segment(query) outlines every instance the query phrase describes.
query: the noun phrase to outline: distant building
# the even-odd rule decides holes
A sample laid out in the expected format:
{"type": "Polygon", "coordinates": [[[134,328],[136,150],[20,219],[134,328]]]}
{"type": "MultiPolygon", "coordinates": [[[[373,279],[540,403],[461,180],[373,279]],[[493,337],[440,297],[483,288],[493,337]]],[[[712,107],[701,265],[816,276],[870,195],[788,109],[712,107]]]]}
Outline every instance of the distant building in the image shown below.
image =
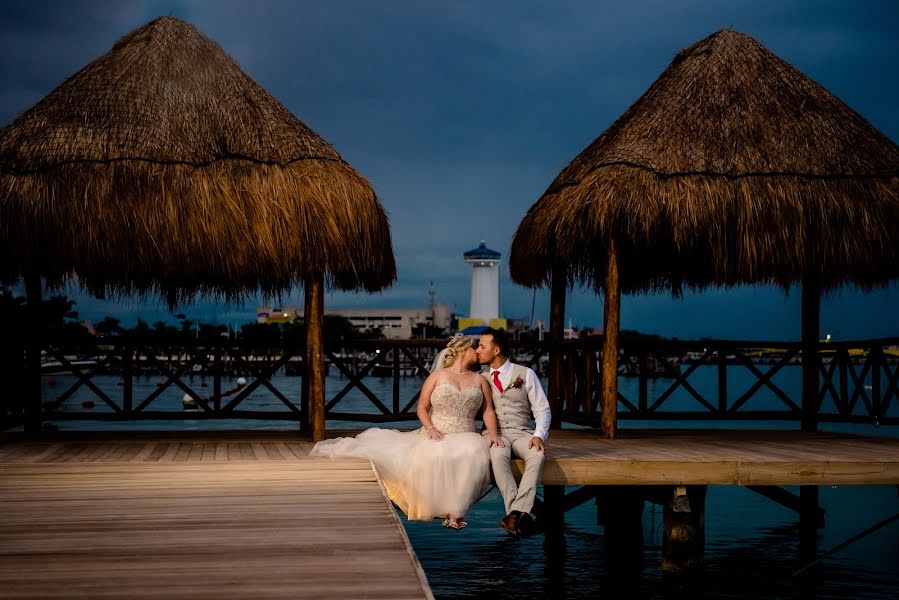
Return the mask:
{"type": "Polygon", "coordinates": [[[426,324],[443,329],[450,327],[451,312],[449,304],[433,304],[433,313],[431,308],[350,308],[327,310],[327,314],[339,315],[347,318],[358,330],[380,329],[384,337],[391,338],[408,339],[413,336],[413,328],[420,324],[426,324]]]}
{"type": "Polygon", "coordinates": [[[465,262],[472,266],[471,294],[469,318],[482,320],[486,325],[492,319],[499,319],[499,269],[501,253],[486,247],[485,241],[481,241],[478,247],[463,254],[465,262]]]}
{"type": "Polygon", "coordinates": [[[497,329],[508,329],[508,323],[506,319],[499,317],[499,269],[501,253],[487,247],[485,241],[481,241],[478,247],[463,254],[464,261],[472,266],[470,308],[468,317],[458,318],[458,330],[474,333],[487,326],[497,329]]]}
{"type": "Polygon", "coordinates": [[[257,308],[257,315],[256,322],[262,324],[277,324],[290,323],[303,316],[304,313],[302,308],[292,307],[271,307],[261,306],[257,308]]]}
{"type": "MultiPolygon", "coordinates": [[[[413,337],[413,328],[422,323],[442,329],[449,329],[451,321],[451,309],[449,304],[434,303],[431,307],[421,308],[352,308],[326,309],[325,314],[346,317],[358,331],[379,329],[384,337],[398,339],[408,339],[413,337]]],[[[303,318],[303,307],[284,306],[282,307],[258,307],[257,312],[257,323],[284,323],[303,318]]]]}

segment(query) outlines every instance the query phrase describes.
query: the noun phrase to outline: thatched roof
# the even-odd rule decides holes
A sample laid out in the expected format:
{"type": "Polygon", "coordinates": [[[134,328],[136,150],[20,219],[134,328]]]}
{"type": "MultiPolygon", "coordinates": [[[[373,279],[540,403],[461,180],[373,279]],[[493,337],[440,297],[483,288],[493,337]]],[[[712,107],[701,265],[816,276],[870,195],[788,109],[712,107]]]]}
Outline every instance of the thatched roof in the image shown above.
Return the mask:
{"type": "Polygon", "coordinates": [[[608,129],[567,166],[525,216],[515,235],[510,256],[511,277],[527,287],[548,284],[554,260],[569,267],[572,282],[602,288],[609,235],[619,246],[621,287],[625,291],[695,287],[749,283],[773,283],[786,286],[801,280],[805,268],[825,289],[850,282],[866,288],[899,278],[899,147],[841,101],[749,36],[724,29],[682,50],[652,86],[608,129]]]}
{"type": "Polygon", "coordinates": [[[53,285],[72,275],[94,293],[162,291],[171,301],[201,292],[233,298],[256,291],[279,292],[319,271],[339,289],[379,290],[395,280],[395,266],[387,216],[371,187],[330,145],[245,74],[219,46],[183,21],[163,16],[123,37],[109,52],[87,65],[0,132],[0,276],[9,281],[36,269],[53,285]]]}

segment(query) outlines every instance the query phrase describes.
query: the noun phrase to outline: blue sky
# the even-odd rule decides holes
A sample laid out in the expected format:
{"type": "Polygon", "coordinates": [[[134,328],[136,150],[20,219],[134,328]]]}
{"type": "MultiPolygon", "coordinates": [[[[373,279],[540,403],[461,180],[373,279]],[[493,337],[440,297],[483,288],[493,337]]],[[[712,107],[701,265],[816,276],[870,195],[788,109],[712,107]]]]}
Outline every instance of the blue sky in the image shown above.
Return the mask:
{"type": "MultiPolygon", "coordinates": [[[[0,122],[7,123],[40,99],[69,75],[110,48],[119,37],[161,14],[184,18],[220,44],[251,76],[326,139],[371,182],[389,213],[400,279],[394,287],[378,295],[328,294],[327,306],[418,306],[427,303],[428,281],[435,280],[438,300],[454,304],[460,314],[467,312],[470,271],[460,255],[483,240],[506,256],[516,225],[560,170],[647,89],[679,49],[726,26],[749,34],[833,92],[895,141],[899,131],[899,3],[887,1],[608,1],[604,2],[418,1],[122,1],[114,2],[37,2],[0,4],[0,122]]],[[[666,295],[627,296],[622,299],[622,327],[683,338],[796,339],[799,335],[799,292],[758,287],[708,291],[675,300],[666,295]]],[[[842,339],[899,335],[899,285],[868,295],[847,288],[823,300],[822,329],[842,339]]],[[[139,315],[149,321],[173,319],[158,301],[99,302],[72,289],[82,316],[96,320],[109,313],[131,322],[139,315]]],[[[182,311],[213,321],[239,323],[254,317],[257,298],[241,306],[226,306],[203,300],[182,311]]],[[[601,326],[602,298],[578,289],[570,294],[567,316],[576,326],[601,326]]],[[[530,317],[533,292],[512,285],[503,266],[501,304],[505,316],[530,317]]],[[[535,297],[536,318],[547,317],[549,292],[540,290],[535,297]]],[[[285,298],[286,303],[300,304],[298,292],[285,298]]]]}

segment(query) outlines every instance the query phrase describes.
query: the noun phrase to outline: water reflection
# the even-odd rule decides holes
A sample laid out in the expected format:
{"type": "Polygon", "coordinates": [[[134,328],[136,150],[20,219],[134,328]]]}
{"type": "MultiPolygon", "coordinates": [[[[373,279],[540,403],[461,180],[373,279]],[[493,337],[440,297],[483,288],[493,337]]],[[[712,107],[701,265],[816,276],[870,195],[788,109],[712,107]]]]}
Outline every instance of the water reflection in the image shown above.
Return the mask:
{"type": "MultiPolygon", "coordinates": [[[[707,524],[706,567],[701,573],[687,576],[662,576],[661,567],[660,532],[652,527],[653,514],[648,507],[644,514],[645,545],[634,563],[622,562],[613,549],[605,547],[603,528],[596,524],[596,508],[589,503],[567,514],[564,529],[523,540],[511,539],[496,523],[502,515],[502,501],[495,490],[469,512],[469,529],[452,533],[435,523],[407,523],[407,530],[437,599],[481,598],[508,599],[562,598],[566,599],[635,597],[655,598],[893,598],[899,582],[899,563],[889,562],[899,554],[896,544],[899,527],[885,528],[880,538],[832,557],[799,578],[792,575],[800,567],[798,531],[794,517],[785,511],[780,523],[758,526],[770,521],[772,506],[747,494],[729,496],[726,504],[712,497],[708,511],[720,513],[707,524]],[[725,527],[718,527],[732,510],[738,516],[725,527]],[[757,519],[742,518],[755,512],[757,519]]],[[[819,553],[827,547],[819,543],[819,553]]]]}

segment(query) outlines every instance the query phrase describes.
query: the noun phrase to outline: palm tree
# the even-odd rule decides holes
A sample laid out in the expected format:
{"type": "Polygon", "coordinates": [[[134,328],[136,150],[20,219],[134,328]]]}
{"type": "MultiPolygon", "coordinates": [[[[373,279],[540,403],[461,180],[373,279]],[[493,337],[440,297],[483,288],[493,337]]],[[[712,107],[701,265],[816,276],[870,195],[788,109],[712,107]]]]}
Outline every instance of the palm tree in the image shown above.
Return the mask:
{"type": "Polygon", "coordinates": [[[114,317],[106,316],[104,319],[95,325],[95,330],[98,337],[112,337],[121,335],[124,331],[120,324],[120,320],[114,317]]]}

